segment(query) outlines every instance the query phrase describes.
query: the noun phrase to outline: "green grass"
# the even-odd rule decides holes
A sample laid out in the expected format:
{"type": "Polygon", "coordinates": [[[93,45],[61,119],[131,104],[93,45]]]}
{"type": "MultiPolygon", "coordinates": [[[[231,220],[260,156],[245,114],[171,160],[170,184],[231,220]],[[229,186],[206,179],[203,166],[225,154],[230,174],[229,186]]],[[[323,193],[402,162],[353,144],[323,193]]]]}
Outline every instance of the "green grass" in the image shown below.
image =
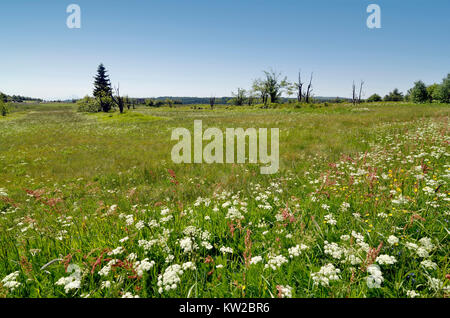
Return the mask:
{"type": "Polygon", "coordinates": [[[144,297],[277,297],[280,286],[291,286],[293,297],[405,297],[412,289],[422,297],[442,297],[448,293],[449,251],[448,164],[448,130],[449,106],[436,104],[378,103],[358,106],[336,105],[295,108],[285,105],[272,109],[220,106],[213,110],[205,106],[199,111],[189,107],[140,108],[121,114],[79,114],[73,104],[24,105],[0,121],[0,195],[0,297],[121,297],[127,293],[144,297]],[[192,132],[194,119],[203,120],[203,128],[280,128],[280,173],[268,176],[260,175],[258,165],[187,165],[176,165],[171,162],[171,129],[184,126],[192,132]],[[368,247],[376,248],[383,242],[378,254],[394,256],[397,263],[380,265],[383,281],[380,288],[370,288],[367,283],[368,247]],[[158,277],[167,272],[170,265],[181,265],[191,261],[197,267],[174,276],[175,289],[159,291],[158,277]],[[339,269],[339,279],[326,286],[314,284],[315,273],[328,263],[339,269]],[[276,269],[266,268],[271,256],[284,256],[288,261],[276,269]],[[72,274],[77,288],[65,290],[57,281],[72,274]],[[289,249],[302,244],[308,247],[298,256],[289,257],[289,249]],[[7,275],[18,271],[16,289],[3,280],[7,275]],[[180,244],[187,241],[186,236],[198,247],[186,254],[180,244]],[[339,259],[325,251],[326,242],[335,244],[335,256],[341,251],[339,259]],[[227,218],[231,207],[238,209],[243,219],[227,218]],[[424,245],[430,237],[432,245],[418,253],[411,244],[424,245]],[[138,262],[145,259],[155,262],[140,273],[138,262]],[[250,255],[263,258],[258,264],[245,264],[250,255]],[[99,275],[106,271],[111,258],[119,259],[106,276],[99,275]],[[65,272],[69,264],[77,265],[81,272],[65,272]],[[233,254],[222,254],[221,247],[232,247],[233,254]],[[398,244],[388,244],[390,235],[399,238],[398,244]],[[120,246],[125,250],[116,255],[107,254],[120,246]],[[428,269],[422,263],[425,259],[434,263],[428,269]],[[360,259],[353,265],[345,255],[360,259]],[[344,202],[351,206],[345,211],[341,208],[344,202]],[[356,240],[360,232],[365,243],[356,240]],[[112,287],[101,288],[107,280],[112,287]],[[58,260],[45,268],[40,269],[52,260],[58,260]]]}
{"type": "Polygon", "coordinates": [[[103,123],[119,123],[117,124],[126,123],[141,123],[150,122],[158,120],[163,120],[167,118],[147,115],[137,112],[133,112],[129,111],[122,114],[116,112],[112,113],[101,113],[89,114],[88,116],[94,118],[103,123]]]}

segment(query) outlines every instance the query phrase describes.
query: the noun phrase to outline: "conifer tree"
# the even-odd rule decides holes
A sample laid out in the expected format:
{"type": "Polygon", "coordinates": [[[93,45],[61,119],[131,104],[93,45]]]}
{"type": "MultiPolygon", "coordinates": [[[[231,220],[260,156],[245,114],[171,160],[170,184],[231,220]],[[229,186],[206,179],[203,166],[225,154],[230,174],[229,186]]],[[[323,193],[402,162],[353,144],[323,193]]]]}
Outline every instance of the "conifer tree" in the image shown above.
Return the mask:
{"type": "Polygon", "coordinates": [[[99,102],[101,108],[104,112],[108,112],[112,107],[111,99],[112,91],[110,80],[108,75],[106,69],[103,64],[100,64],[97,70],[97,75],[95,76],[94,89],[93,95],[99,102]]]}

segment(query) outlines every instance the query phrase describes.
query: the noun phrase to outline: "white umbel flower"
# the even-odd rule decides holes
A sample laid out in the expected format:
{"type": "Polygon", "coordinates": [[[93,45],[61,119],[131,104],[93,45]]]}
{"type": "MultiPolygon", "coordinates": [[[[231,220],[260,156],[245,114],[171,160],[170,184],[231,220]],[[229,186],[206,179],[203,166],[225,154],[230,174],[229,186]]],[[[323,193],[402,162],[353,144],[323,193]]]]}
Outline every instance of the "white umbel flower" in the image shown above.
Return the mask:
{"type": "Polygon", "coordinates": [[[387,255],[383,254],[385,255],[381,255],[376,258],[376,262],[381,265],[391,265],[397,262],[396,258],[392,256],[387,255]]]}
{"type": "Polygon", "coordinates": [[[380,288],[382,283],[384,280],[383,276],[379,266],[374,264],[372,264],[367,268],[367,272],[371,275],[366,278],[367,287],[371,288],[380,288]]]}
{"type": "Polygon", "coordinates": [[[318,272],[310,274],[313,280],[315,285],[321,285],[325,287],[328,287],[330,282],[340,280],[340,278],[338,274],[340,273],[340,269],[334,267],[335,266],[331,263],[326,265],[321,267],[321,268],[318,272]]]}
{"type": "Polygon", "coordinates": [[[21,285],[21,283],[16,281],[19,276],[19,271],[18,271],[11,273],[4,278],[1,282],[3,286],[7,288],[11,291],[15,290],[17,288],[21,285]]]}

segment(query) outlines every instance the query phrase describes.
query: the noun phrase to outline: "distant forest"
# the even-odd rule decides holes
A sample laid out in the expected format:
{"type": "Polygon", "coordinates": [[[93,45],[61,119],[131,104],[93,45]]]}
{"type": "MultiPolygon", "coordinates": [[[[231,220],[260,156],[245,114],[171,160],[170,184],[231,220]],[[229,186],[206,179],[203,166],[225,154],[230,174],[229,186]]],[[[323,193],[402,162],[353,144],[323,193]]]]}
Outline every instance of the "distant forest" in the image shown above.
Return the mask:
{"type": "MultiPolygon", "coordinates": [[[[140,104],[145,104],[149,100],[160,101],[164,103],[168,100],[172,100],[175,105],[210,105],[210,97],[185,97],[163,96],[160,97],[152,98],[136,98],[130,97],[129,101],[139,105],[140,104]]],[[[43,99],[23,96],[17,95],[6,95],[8,102],[20,103],[27,102],[37,102],[39,103],[44,101],[43,99]]],[[[313,97],[317,101],[324,102],[349,101],[350,99],[338,97],[313,97]]],[[[220,97],[216,99],[216,104],[221,105],[229,104],[233,99],[233,97],[220,97]]],[[[294,102],[297,99],[293,98],[280,98],[281,103],[286,103],[290,101],[294,102]]],[[[53,102],[76,102],[80,99],[67,99],[65,100],[53,100],[53,102]]]]}
{"type": "MultiPolygon", "coordinates": [[[[203,104],[210,105],[210,97],[174,97],[167,96],[155,98],[155,100],[160,100],[164,101],[168,99],[181,102],[181,104],[187,105],[196,104],[203,104]]],[[[216,99],[216,104],[228,104],[235,97],[220,97],[216,99]]],[[[344,98],[328,97],[315,97],[316,100],[325,101],[334,101],[337,99],[341,99],[345,100],[344,98]]],[[[295,102],[296,98],[285,98],[284,97],[280,98],[281,103],[286,103],[290,101],[290,100],[295,102]]],[[[141,99],[144,101],[145,102],[145,99],[141,99]]]]}
{"type": "Polygon", "coordinates": [[[0,92],[0,93],[2,96],[6,96],[6,100],[7,102],[11,102],[20,103],[30,101],[37,102],[41,102],[44,100],[37,98],[27,97],[18,95],[14,95],[10,96],[11,95],[5,95],[0,92]]]}
{"type": "MultiPolygon", "coordinates": [[[[150,99],[157,101],[161,101],[164,102],[168,100],[174,101],[174,104],[177,105],[183,104],[184,105],[209,105],[211,97],[185,97],[163,96],[155,98],[130,98],[130,100],[134,100],[136,104],[144,104],[150,99]]],[[[351,99],[336,97],[314,97],[314,99],[323,102],[330,101],[330,102],[339,100],[342,101],[347,101],[351,99]]],[[[223,105],[228,104],[232,101],[234,97],[219,97],[215,99],[217,105],[223,105]]],[[[285,97],[279,99],[282,103],[286,103],[290,101],[295,101],[297,98],[283,98],[285,97]]]]}

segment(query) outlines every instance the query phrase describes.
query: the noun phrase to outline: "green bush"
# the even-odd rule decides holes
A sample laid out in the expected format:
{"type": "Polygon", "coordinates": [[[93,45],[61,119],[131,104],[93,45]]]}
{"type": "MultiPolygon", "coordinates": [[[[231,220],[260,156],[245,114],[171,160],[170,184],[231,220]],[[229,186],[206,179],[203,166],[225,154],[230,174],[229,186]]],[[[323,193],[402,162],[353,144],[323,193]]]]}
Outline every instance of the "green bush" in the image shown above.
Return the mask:
{"type": "Polygon", "coordinates": [[[4,102],[1,100],[0,101],[0,115],[2,116],[6,116],[9,112],[8,105],[4,102]]]}
{"type": "Polygon", "coordinates": [[[367,100],[367,102],[380,102],[382,101],[382,97],[381,96],[377,94],[374,94],[370,96],[367,100]]]}
{"type": "Polygon", "coordinates": [[[394,89],[394,90],[384,97],[384,101],[402,101],[404,100],[404,96],[403,95],[398,89],[394,89]]]}
{"type": "Polygon", "coordinates": [[[85,97],[77,102],[78,108],[78,112],[81,112],[96,113],[102,110],[98,102],[94,98],[87,96],[85,96],[85,97]]]}

